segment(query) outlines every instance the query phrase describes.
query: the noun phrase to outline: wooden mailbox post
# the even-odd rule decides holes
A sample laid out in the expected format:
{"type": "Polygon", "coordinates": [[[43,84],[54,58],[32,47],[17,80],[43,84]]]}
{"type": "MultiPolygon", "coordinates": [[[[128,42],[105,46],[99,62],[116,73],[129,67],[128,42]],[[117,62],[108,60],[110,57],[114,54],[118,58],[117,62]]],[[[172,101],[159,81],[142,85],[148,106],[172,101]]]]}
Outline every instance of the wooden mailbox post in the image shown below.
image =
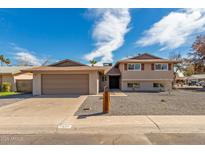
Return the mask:
{"type": "Polygon", "coordinates": [[[103,99],[103,113],[108,113],[110,110],[110,95],[109,91],[107,87],[104,88],[103,99]]]}

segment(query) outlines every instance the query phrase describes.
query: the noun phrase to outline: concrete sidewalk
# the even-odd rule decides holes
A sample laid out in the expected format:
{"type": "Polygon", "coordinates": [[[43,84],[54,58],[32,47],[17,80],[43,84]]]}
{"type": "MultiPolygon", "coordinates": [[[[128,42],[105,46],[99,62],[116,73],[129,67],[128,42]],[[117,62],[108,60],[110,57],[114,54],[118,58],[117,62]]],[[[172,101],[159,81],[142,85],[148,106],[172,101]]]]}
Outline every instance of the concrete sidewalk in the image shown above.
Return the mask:
{"type": "Polygon", "coordinates": [[[157,133],[205,133],[205,116],[97,116],[89,117],[81,119],[77,119],[77,117],[69,116],[65,119],[55,119],[53,116],[45,118],[40,118],[32,119],[32,121],[27,118],[15,117],[11,122],[12,116],[11,119],[5,117],[0,119],[1,123],[0,128],[0,134],[51,134],[55,133],[64,134],[134,134],[157,133]],[[54,122],[51,122],[53,118],[54,122]],[[8,123],[5,121],[11,121],[8,123]]]}
{"type": "Polygon", "coordinates": [[[136,133],[140,134],[149,133],[205,133],[205,116],[92,116],[90,117],[86,117],[81,119],[77,119],[77,117],[69,117],[63,122],[66,124],[72,125],[72,128],[58,129],[57,131],[61,133],[91,133],[91,134],[95,133],[118,134],[125,134],[136,133]]]}

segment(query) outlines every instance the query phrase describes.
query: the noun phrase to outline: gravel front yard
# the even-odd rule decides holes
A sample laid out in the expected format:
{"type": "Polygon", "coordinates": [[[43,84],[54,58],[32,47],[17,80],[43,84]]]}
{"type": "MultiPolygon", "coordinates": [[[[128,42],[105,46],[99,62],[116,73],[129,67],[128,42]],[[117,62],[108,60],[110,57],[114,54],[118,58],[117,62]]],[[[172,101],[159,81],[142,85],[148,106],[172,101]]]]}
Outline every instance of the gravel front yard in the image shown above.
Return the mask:
{"type": "MultiPolygon", "coordinates": [[[[170,96],[167,92],[155,93],[144,93],[140,92],[126,93],[127,96],[120,97],[118,96],[111,97],[111,109],[110,113],[105,115],[205,115],[205,92],[201,92],[185,90],[174,90],[170,96]]],[[[81,106],[75,114],[77,116],[88,116],[97,115],[102,113],[102,97],[98,96],[89,96],[81,106]],[[86,108],[90,108],[90,110],[83,110],[86,108]]]]}

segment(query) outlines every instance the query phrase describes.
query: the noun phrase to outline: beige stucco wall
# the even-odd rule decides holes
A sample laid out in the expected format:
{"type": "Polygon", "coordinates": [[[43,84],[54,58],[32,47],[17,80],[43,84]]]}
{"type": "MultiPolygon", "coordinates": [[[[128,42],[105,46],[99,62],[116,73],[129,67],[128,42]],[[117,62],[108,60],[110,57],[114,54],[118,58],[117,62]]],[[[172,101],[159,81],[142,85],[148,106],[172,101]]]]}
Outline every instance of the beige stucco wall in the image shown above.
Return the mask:
{"type": "Polygon", "coordinates": [[[96,71],[89,71],[91,72],[85,71],[75,71],[71,72],[50,72],[38,73],[34,73],[33,78],[33,95],[41,95],[41,74],[89,74],[89,94],[93,95],[98,94],[99,90],[99,73],[96,71]]]}
{"type": "Polygon", "coordinates": [[[97,71],[93,71],[89,73],[89,94],[91,95],[95,95],[99,93],[99,73],[97,71]]]}
{"type": "Polygon", "coordinates": [[[172,69],[171,70],[163,71],[156,71],[151,69],[151,63],[144,63],[144,70],[140,71],[129,71],[124,69],[124,63],[119,64],[119,66],[121,74],[121,80],[120,87],[121,85],[121,90],[126,91],[153,91],[166,90],[164,91],[171,89],[171,87],[174,75],[173,70],[173,63],[171,66],[172,69]],[[139,82],[140,84],[140,88],[132,89],[133,88],[128,88],[127,85],[128,82],[139,82]],[[155,88],[153,87],[153,83],[161,83],[166,87],[164,88],[155,88]]]}
{"type": "Polygon", "coordinates": [[[152,80],[154,81],[124,81],[122,82],[122,86],[121,90],[124,91],[166,91],[171,90],[172,81],[163,81],[155,80],[157,81],[152,80]],[[140,87],[138,88],[132,89],[134,88],[129,88],[127,87],[127,83],[133,83],[131,82],[136,82],[140,84],[140,87]],[[164,85],[164,88],[159,88],[153,87],[153,83],[160,83],[164,85]]]}
{"type": "Polygon", "coordinates": [[[119,67],[121,74],[121,78],[123,82],[123,80],[138,79],[151,79],[153,80],[158,79],[156,80],[161,79],[173,79],[174,76],[173,71],[173,66],[171,70],[165,71],[161,71],[151,70],[151,63],[145,63],[144,66],[144,70],[140,71],[129,71],[124,69],[124,65],[122,62],[120,65],[119,63],[119,67]]]}
{"type": "Polygon", "coordinates": [[[41,95],[41,74],[39,73],[36,74],[35,72],[33,75],[33,94],[34,96],[39,95],[41,95]]]}

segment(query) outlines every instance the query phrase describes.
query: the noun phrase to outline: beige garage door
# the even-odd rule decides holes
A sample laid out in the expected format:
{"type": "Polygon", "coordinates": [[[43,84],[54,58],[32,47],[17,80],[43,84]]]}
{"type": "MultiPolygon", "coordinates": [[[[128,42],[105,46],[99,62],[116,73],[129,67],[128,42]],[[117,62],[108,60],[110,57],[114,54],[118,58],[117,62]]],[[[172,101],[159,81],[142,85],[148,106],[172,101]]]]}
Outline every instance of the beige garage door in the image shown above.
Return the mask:
{"type": "Polygon", "coordinates": [[[68,74],[70,75],[64,74],[59,74],[57,75],[51,74],[47,75],[42,75],[42,94],[50,95],[51,94],[88,94],[89,92],[89,76],[84,74],[68,74]]]}
{"type": "Polygon", "coordinates": [[[16,80],[16,87],[18,92],[20,92],[31,93],[32,91],[32,80],[18,80],[20,79],[16,80]]]}

